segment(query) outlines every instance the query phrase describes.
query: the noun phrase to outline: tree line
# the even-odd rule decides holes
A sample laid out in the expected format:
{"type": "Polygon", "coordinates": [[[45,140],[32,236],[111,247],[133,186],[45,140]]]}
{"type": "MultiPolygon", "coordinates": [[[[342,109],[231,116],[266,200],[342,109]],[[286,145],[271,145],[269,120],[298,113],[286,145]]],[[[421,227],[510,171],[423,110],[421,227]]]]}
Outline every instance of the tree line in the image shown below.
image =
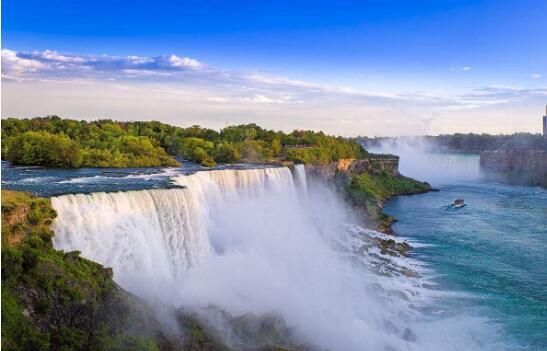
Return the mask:
{"type": "Polygon", "coordinates": [[[182,128],[155,121],[120,122],[111,120],[81,121],[61,118],[57,116],[48,116],[29,119],[10,118],[2,120],[2,159],[20,165],[35,165],[55,167],[154,167],[179,165],[177,157],[197,162],[208,167],[221,163],[248,162],[268,162],[291,161],[298,163],[325,163],[344,158],[363,158],[367,153],[358,143],[345,138],[330,136],[320,132],[297,130],[290,133],[263,129],[255,124],[229,126],[219,131],[198,126],[182,128]]]}

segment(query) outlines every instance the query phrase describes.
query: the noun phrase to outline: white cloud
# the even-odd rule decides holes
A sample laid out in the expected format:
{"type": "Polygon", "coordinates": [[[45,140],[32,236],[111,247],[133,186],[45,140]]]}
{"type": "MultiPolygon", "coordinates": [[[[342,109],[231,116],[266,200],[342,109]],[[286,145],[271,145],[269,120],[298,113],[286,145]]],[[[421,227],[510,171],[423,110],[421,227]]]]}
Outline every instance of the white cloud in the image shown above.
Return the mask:
{"type": "Polygon", "coordinates": [[[463,66],[461,67],[452,67],[451,66],[450,71],[460,71],[464,72],[469,71],[472,69],[470,66],[463,66]]]}
{"type": "Polygon", "coordinates": [[[167,60],[172,67],[188,68],[197,69],[202,68],[203,66],[204,65],[200,62],[194,59],[186,57],[181,57],[174,55],[172,55],[167,58],[167,60]]]}
{"type": "Polygon", "coordinates": [[[535,79],[539,79],[542,78],[542,75],[538,73],[533,73],[529,74],[524,74],[521,76],[526,77],[527,77],[535,79]]]}
{"type": "Polygon", "coordinates": [[[287,100],[274,98],[270,97],[260,94],[255,94],[254,96],[248,97],[243,98],[242,101],[244,101],[254,103],[286,103],[291,102],[287,100]]]}
{"type": "Polygon", "coordinates": [[[2,61],[2,76],[11,79],[16,79],[21,76],[40,71],[44,71],[50,69],[49,65],[38,60],[24,58],[18,57],[16,52],[6,49],[2,49],[1,53],[2,61]]]}
{"type": "Polygon", "coordinates": [[[45,60],[56,62],[71,62],[80,63],[85,62],[85,58],[78,56],[71,55],[73,56],[61,55],[59,54],[55,51],[46,50],[43,52],[34,51],[33,54],[36,58],[41,58],[45,60]]]}
{"type": "Polygon", "coordinates": [[[119,78],[125,76],[132,77],[156,75],[163,75],[167,72],[186,72],[195,71],[206,68],[204,64],[195,59],[173,55],[152,57],[126,56],[92,55],[58,54],[58,52],[49,50],[28,52],[17,52],[3,48],[2,53],[2,77],[20,80],[27,79],[75,77],[119,78]]]}
{"type": "Polygon", "coordinates": [[[505,85],[491,85],[483,87],[476,88],[467,93],[462,95],[452,96],[449,100],[453,102],[453,103],[445,107],[446,110],[464,110],[482,108],[494,105],[515,103],[522,100],[540,99],[544,96],[547,96],[547,88],[540,88],[528,89],[505,85]]]}
{"type": "MultiPolygon", "coordinates": [[[[502,125],[491,111],[497,109],[506,115],[514,106],[532,106],[544,104],[547,88],[526,89],[508,85],[491,85],[447,95],[425,91],[384,91],[379,88],[367,91],[349,87],[328,85],[259,72],[226,70],[203,63],[195,59],[176,55],[165,55],[152,57],[66,54],[48,50],[41,52],[20,52],[4,49],[2,53],[2,77],[5,81],[2,92],[3,117],[14,116],[23,117],[52,114],[75,118],[156,119],[179,125],[200,124],[219,129],[227,123],[245,123],[256,122],[270,128],[289,130],[293,128],[322,129],[331,133],[350,135],[414,134],[473,130],[486,125],[477,122],[484,118],[492,118],[491,131],[497,131],[502,125]],[[452,118],[449,123],[441,121],[448,116],[452,118]]],[[[521,128],[523,123],[506,124],[507,130],[521,128]]],[[[471,67],[464,66],[453,70],[468,71],[471,67]]],[[[531,121],[529,129],[536,128],[531,121]]]]}

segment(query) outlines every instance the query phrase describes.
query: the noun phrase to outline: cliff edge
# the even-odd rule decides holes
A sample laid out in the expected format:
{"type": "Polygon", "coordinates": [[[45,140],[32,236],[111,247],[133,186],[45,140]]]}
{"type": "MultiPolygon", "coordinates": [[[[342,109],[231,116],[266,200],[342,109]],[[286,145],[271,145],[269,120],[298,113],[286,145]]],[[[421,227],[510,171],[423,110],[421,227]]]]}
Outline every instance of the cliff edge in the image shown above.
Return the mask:
{"type": "Polygon", "coordinates": [[[423,193],[431,190],[430,184],[400,175],[398,168],[399,157],[392,155],[372,155],[363,159],[344,159],[332,163],[321,165],[306,165],[306,172],[312,178],[318,179],[334,185],[362,216],[367,227],[389,234],[393,233],[390,225],[396,220],[382,211],[385,202],[394,196],[423,193]]]}
{"type": "Polygon", "coordinates": [[[547,150],[532,149],[530,150],[490,150],[481,152],[480,159],[480,163],[483,170],[487,171],[487,177],[497,180],[508,182],[512,184],[547,187],[547,150]]]}

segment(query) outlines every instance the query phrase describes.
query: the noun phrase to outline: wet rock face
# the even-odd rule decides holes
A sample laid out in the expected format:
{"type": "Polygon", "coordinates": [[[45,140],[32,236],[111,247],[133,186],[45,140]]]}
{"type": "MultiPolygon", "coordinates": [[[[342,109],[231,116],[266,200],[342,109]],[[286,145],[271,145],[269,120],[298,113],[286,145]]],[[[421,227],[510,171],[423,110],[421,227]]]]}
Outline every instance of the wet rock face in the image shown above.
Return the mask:
{"type": "Polygon", "coordinates": [[[176,312],[176,317],[186,332],[183,350],[207,350],[216,351],[243,350],[247,351],[270,350],[301,351],[319,350],[316,346],[303,344],[299,342],[292,328],[288,327],[285,321],[280,316],[273,314],[256,315],[249,313],[241,315],[234,315],[215,306],[211,305],[198,312],[187,312],[182,309],[176,312]]]}
{"type": "Polygon", "coordinates": [[[513,150],[490,150],[481,152],[480,160],[481,166],[490,170],[500,172],[506,172],[516,170],[534,172],[547,171],[547,151],[543,150],[527,150],[523,151],[513,150]]]}
{"type": "Polygon", "coordinates": [[[406,256],[412,247],[406,242],[399,243],[392,239],[379,239],[379,246],[382,254],[388,254],[392,256],[397,256],[401,255],[406,256]]]}
{"type": "Polygon", "coordinates": [[[377,173],[386,172],[391,175],[395,176],[399,175],[398,168],[399,160],[399,156],[373,156],[361,160],[349,159],[345,159],[338,161],[337,168],[337,172],[347,174],[345,175],[354,174],[362,174],[366,172],[373,173],[377,173]]]}
{"type": "Polygon", "coordinates": [[[326,182],[330,182],[334,181],[337,171],[337,162],[332,163],[315,165],[311,164],[305,166],[307,176],[313,179],[326,182]]]}
{"type": "Polygon", "coordinates": [[[489,150],[481,152],[480,161],[482,169],[488,172],[487,176],[496,180],[505,181],[514,184],[529,185],[547,187],[547,150],[489,150]]]}

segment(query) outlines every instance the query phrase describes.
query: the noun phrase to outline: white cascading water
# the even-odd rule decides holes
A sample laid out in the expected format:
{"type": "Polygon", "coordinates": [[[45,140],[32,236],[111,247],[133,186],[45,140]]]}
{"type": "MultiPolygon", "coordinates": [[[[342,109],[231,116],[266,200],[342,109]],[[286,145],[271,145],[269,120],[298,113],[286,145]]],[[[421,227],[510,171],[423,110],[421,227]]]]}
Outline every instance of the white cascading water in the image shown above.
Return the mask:
{"type": "Polygon", "coordinates": [[[374,246],[365,244],[366,237],[380,234],[362,229],[354,224],[351,213],[332,191],[317,185],[308,188],[304,166],[296,166],[294,178],[288,168],[202,171],[188,176],[175,176],[173,181],[185,189],[154,190],[68,195],[51,198],[58,215],[54,223],[54,247],[64,250],[80,250],[83,256],[113,268],[114,278],[122,287],[151,302],[200,309],[213,304],[235,315],[273,313],[279,314],[305,340],[332,350],[455,350],[475,348],[466,330],[475,326],[469,321],[438,321],[425,323],[419,309],[428,305],[432,296],[421,287],[423,279],[416,277],[405,277],[395,272],[401,268],[422,269],[410,260],[373,259],[379,252],[374,246]],[[461,323],[458,330],[454,331],[456,323],[461,323]]]}
{"type": "Polygon", "coordinates": [[[189,189],[147,190],[121,192],[66,195],[52,198],[52,203],[58,214],[54,227],[55,233],[54,243],[57,248],[65,250],[79,250],[86,257],[115,268],[118,282],[130,291],[138,291],[149,297],[154,297],[159,292],[172,288],[172,281],[179,279],[187,270],[212,254],[207,231],[212,222],[211,218],[212,210],[221,205],[222,200],[239,196],[251,198],[267,190],[293,192],[291,172],[286,168],[268,168],[242,171],[230,170],[199,172],[190,176],[175,177],[174,182],[189,189]],[[147,279],[139,278],[148,273],[147,279]]]}
{"type": "Polygon", "coordinates": [[[294,174],[295,182],[300,189],[305,193],[307,193],[307,178],[305,168],[306,167],[302,164],[296,164],[294,168],[294,174]]]}
{"type": "Polygon", "coordinates": [[[208,241],[203,217],[195,214],[202,209],[197,206],[188,192],[182,189],[154,190],[68,195],[52,198],[52,203],[58,214],[54,227],[55,233],[54,244],[60,249],[81,251],[84,256],[115,268],[117,279],[121,285],[132,291],[148,289],[152,292],[170,282],[173,276],[177,276],[191,265],[208,254],[210,247],[208,241]],[[153,272],[146,281],[139,279],[142,274],[153,272]]]}

